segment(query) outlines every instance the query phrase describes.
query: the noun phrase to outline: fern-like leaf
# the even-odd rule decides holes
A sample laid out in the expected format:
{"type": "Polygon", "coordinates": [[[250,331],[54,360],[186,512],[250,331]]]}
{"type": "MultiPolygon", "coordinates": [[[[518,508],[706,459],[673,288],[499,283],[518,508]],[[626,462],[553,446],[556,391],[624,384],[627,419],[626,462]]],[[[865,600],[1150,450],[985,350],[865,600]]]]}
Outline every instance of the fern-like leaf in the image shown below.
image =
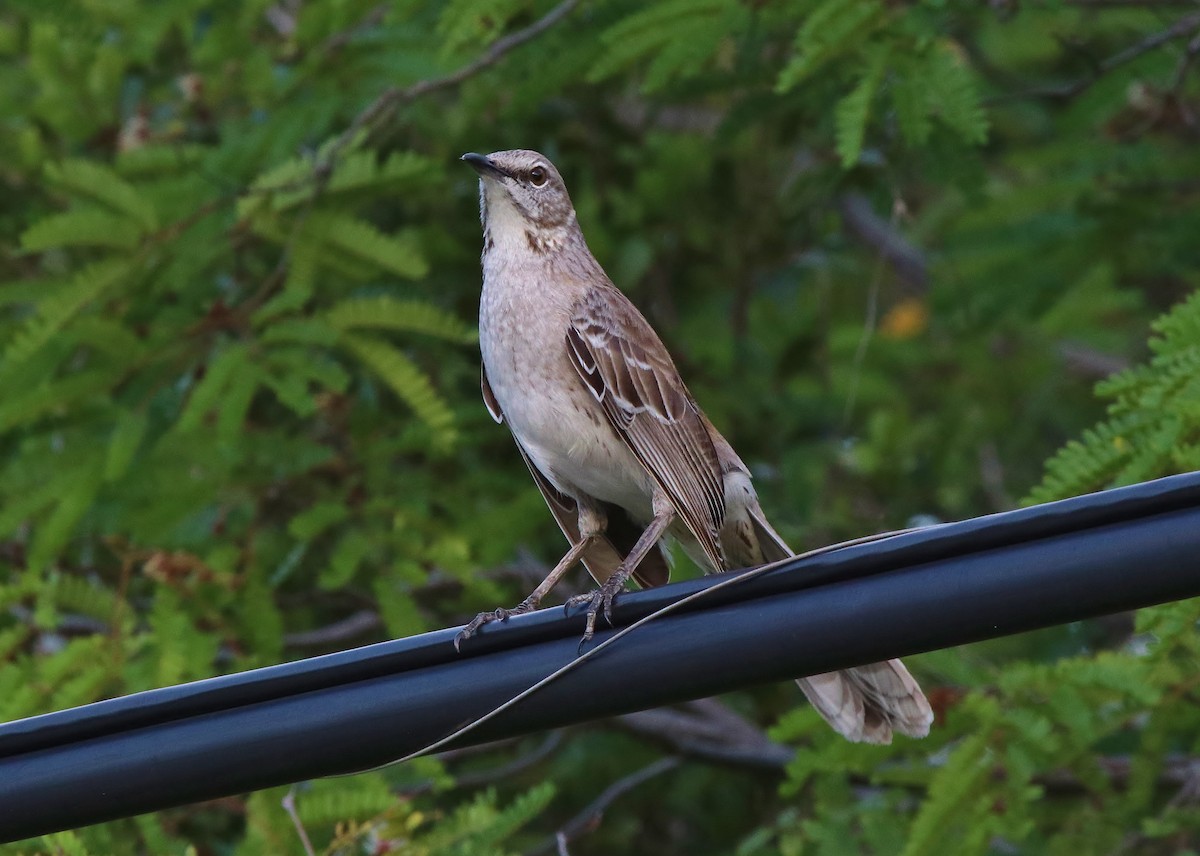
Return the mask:
{"type": "Polygon", "coordinates": [[[21,236],[22,247],[28,252],[37,252],[56,247],[93,246],[127,249],[137,246],[143,233],[138,224],[125,217],[92,207],[82,207],[76,209],[48,216],[30,226],[21,236]]]}
{"type": "Polygon", "coordinates": [[[883,76],[888,56],[887,50],[880,50],[873,54],[857,86],[839,102],[835,110],[836,148],[844,168],[849,168],[856,164],[862,149],[866,129],[870,116],[870,109],[883,76]]]}
{"type": "Polygon", "coordinates": [[[338,250],[356,260],[403,277],[416,279],[424,276],[428,270],[428,265],[420,252],[414,237],[409,233],[391,235],[384,233],[368,222],[348,215],[338,214],[312,217],[311,227],[330,247],[338,250]]]}
{"type": "Polygon", "coordinates": [[[1155,322],[1156,335],[1149,344],[1155,355],[1148,364],[1122,372],[1097,384],[1097,394],[1112,399],[1107,419],[1069,443],[1047,462],[1043,482],[1030,493],[1029,502],[1043,502],[1115,485],[1134,482],[1194,468],[1194,454],[1200,447],[1200,291],[1155,322]]]}
{"type": "Polygon", "coordinates": [[[131,219],[147,231],[158,229],[158,216],[153,203],[133,186],[110,168],[91,160],[69,159],[46,167],[46,177],[52,183],[80,198],[87,199],[131,219]]]}
{"type": "Polygon", "coordinates": [[[876,29],[886,22],[886,9],[878,0],[826,0],[807,16],[795,39],[795,54],[780,72],[775,87],[777,92],[782,93],[789,91],[836,58],[856,50],[876,29]]]}
{"type": "Polygon", "coordinates": [[[343,332],[358,329],[382,329],[425,334],[455,342],[472,343],[477,339],[476,330],[449,313],[425,301],[411,300],[401,300],[386,296],[346,300],[337,304],[326,313],[325,319],[332,328],[343,332]]]}
{"type": "Polygon", "coordinates": [[[23,362],[44,345],[80,311],[131,274],[131,268],[128,262],[116,258],[90,264],[76,274],[69,283],[39,302],[37,314],[13,338],[4,354],[4,361],[8,367],[23,362]]]}
{"type": "Polygon", "coordinates": [[[146,412],[138,410],[123,410],[120,414],[109,441],[103,472],[105,481],[112,482],[123,476],[128,469],[145,435],[148,421],[146,412]]]}
{"type": "Polygon", "coordinates": [[[601,37],[606,49],[588,74],[589,80],[598,81],[610,77],[645,57],[653,57],[643,87],[648,91],[659,89],[669,81],[695,72],[709,60],[729,33],[742,29],[748,19],[746,11],[740,4],[722,0],[668,0],[662,3],[650,4],[606,30],[601,37]]]}
{"type": "Polygon", "coordinates": [[[40,570],[48,566],[69,540],[76,525],[90,507],[102,483],[102,471],[97,465],[75,474],[70,486],[59,498],[52,512],[35,530],[28,554],[28,564],[31,569],[40,570]]]}
{"type": "Polygon", "coordinates": [[[452,444],[456,436],[453,414],[443,398],[435,391],[428,377],[405,355],[389,343],[360,334],[348,334],[342,337],[342,343],[389,386],[396,395],[406,402],[434,432],[436,442],[443,447],[452,444]]]}
{"type": "MultiPolygon", "coordinates": [[[[330,178],[321,190],[324,199],[367,191],[377,194],[386,188],[395,191],[437,174],[436,164],[430,158],[410,152],[397,152],[381,162],[375,151],[351,151],[339,159],[330,178]]],[[[315,177],[316,161],[310,157],[288,160],[260,175],[237,203],[238,217],[250,217],[263,206],[279,213],[309,202],[318,186],[315,177]]]]}
{"type": "Polygon", "coordinates": [[[989,127],[989,123],[976,86],[974,75],[958,47],[948,42],[940,45],[930,53],[923,82],[926,88],[927,102],[934,113],[966,142],[977,145],[986,142],[989,127]]]}

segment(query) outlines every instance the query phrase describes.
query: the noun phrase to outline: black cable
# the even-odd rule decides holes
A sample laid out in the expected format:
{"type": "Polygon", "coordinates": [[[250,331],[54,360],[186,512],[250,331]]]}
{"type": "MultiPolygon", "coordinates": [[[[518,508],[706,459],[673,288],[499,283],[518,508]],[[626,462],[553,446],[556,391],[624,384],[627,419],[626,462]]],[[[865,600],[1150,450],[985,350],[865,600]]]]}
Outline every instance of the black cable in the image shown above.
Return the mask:
{"type": "MultiPolygon", "coordinates": [[[[1200,479],[1196,473],[925,530],[791,562],[652,622],[592,660],[466,736],[457,745],[477,743],[764,683],[1200,595],[1200,479]]],[[[487,627],[456,655],[452,643],[457,628],[235,675],[157,690],[0,725],[0,840],[13,840],[177,805],[372,766],[418,750],[507,700],[574,658],[584,619],[550,609],[487,627]]],[[[621,596],[615,614],[618,628],[724,578],[712,577],[621,596]]],[[[614,631],[603,628],[597,643],[614,631]]]]}

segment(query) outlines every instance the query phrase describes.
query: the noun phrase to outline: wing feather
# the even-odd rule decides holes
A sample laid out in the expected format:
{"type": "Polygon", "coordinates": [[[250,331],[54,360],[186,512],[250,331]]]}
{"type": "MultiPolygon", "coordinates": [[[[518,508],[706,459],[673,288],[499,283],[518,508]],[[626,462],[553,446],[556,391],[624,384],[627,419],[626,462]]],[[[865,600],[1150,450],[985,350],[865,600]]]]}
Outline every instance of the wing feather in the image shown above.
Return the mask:
{"type": "Polygon", "coordinates": [[[604,410],[611,424],[667,495],[677,513],[717,569],[726,567],[719,536],[724,517],[724,491],[721,465],[705,420],[683,383],[664,345],[644,318],[618,290],[612,287],[592,288],[575,307],[567,337],[568,355],[580,376],[604,410]]]}

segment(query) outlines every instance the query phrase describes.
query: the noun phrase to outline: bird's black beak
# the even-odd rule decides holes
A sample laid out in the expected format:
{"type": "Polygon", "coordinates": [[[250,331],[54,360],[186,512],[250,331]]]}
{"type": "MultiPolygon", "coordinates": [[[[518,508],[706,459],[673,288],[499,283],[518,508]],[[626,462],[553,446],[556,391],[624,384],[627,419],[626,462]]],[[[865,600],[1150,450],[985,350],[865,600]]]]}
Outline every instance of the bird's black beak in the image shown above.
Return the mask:
{"type": "Polygon", "coordinates": [[[498,178],[509,177],[507,173],[499,167],[490,159],[486,155],[470,152],[462,155],[460,159],[468,164],[482,177],[494,177],[498,178]]]}

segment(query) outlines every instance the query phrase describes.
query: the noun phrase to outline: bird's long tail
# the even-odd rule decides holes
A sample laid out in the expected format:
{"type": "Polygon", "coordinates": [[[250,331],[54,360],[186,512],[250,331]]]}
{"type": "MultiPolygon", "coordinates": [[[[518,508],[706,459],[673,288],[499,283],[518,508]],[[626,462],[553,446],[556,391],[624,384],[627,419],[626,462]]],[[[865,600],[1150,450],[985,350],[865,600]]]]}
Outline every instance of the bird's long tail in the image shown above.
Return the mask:
{"type": "MultiPolygon", "coordinates": [[[[933,711],[919,686],[899,659],[797,679],[797,684],[811,704],[836,731],[851,741],[881,744],[890,744],[894,731],[915,738],[926,737],[933,720],[933,711]]],[[[750,525],[761,556],[752,557],[761,563],[782,560],[794,554],[766,520],[756,501],[747,508],[750,525]]]]}

